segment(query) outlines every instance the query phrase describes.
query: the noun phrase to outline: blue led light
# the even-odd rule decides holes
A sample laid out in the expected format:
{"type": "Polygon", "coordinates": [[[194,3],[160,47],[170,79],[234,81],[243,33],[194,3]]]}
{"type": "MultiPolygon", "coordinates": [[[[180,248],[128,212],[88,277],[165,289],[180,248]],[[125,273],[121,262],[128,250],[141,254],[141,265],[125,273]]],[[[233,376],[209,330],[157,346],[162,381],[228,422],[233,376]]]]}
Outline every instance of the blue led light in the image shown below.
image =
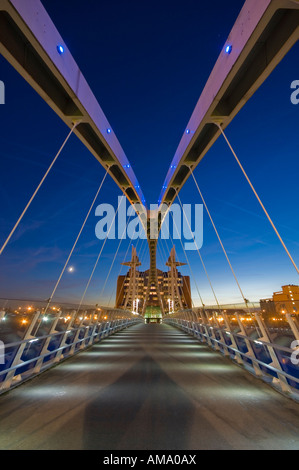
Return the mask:
{"type": "Polygon", "coordinates": [[[187,129],[186,132],[186,134],[190,134],[190,129],[187,129]]]}
{"type": "Polygon", "coordinates": [[[110,128],[108,128],[107,131],[108,135],[109,134],[112,132],[110,128]]]}
{"type": "Polygon", "coordinates": [[[58,45],[57,48],[58,53],[61,55],[64,53],[64,47],[62,45],[58,45]]]}
{"type": "Polygon", "coordinates": [[[232,45],[227,45],[225,48],[225,52],[228,54],[230,54],[232,50],[232,45]]]}

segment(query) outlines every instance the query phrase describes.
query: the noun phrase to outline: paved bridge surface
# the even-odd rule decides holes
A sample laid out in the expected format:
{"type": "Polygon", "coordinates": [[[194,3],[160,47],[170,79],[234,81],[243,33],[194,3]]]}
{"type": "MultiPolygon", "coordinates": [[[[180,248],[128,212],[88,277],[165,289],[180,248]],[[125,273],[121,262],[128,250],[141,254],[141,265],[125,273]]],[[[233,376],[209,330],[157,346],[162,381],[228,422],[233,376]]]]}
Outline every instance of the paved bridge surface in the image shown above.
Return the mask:
{"type": "Polygon", "coordinates": [[[168,325],[148,324],[138,324],[113,336],[18,387],[1,397],[0,406],[0,448],[16,450],[35,449],[160,450],[245,449],[299,449],[299,405],[280,394],[241,368],[186,334],[168,325]]]}

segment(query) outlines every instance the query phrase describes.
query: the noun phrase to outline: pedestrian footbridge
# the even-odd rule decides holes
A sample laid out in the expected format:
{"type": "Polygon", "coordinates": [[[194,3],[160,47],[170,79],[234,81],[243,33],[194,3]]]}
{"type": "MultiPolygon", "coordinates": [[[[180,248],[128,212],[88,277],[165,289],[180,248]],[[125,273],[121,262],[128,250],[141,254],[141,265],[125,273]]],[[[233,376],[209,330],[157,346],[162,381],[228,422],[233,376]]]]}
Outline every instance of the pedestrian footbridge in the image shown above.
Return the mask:
{"type": "Polygon", "coordinates": [[[5,394],[0,398],[0,418],[1,422],[0,449],[20,450],[33,449],[144,450],[259,449],[298,449],[299,405],[224,356],[179,329],[167,324],[147,324],[139,322],[129,328],[120,330],[79,354],[74,356],[5,394]]]}

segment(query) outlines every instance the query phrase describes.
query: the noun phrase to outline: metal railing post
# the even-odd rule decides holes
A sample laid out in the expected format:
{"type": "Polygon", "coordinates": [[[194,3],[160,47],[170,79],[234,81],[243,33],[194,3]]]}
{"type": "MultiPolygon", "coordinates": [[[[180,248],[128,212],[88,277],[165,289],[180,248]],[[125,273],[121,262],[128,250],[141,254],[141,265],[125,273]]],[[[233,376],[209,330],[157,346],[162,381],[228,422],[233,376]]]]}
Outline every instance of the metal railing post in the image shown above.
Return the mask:
{"type": "MultiPolygon", "coordinates": [[[[250,358],[256,359],[256,356],[251,344],[247,337],[247,333],[238,313],[235,314],[235,315],[237,319],[240,331],[241,332],[237,334],[240,336],[243,336],[248,352],[245,356],[249,358],[247,359],[252,359],[250,358]]],[[[250,361],[252,362],[252,366],[256,375],[261,378],[262,374],[259,364],[255,361],[250,361]]],[[[243,361],[244,365],[245,365],[244,359],[243,361]]]]}
{"type": "MultiPolygon", "coordinates": [[[[233,348],[238,351],[238,347],[234,336],[234,333],[231,327],[230,320],[226,313],[223,313],[224,323],[225,321],[226,332],[229,336],[232,343],[233,348]]],[[[244,362],[242,358],[242,355],[235,351],[235,359],[238,363],[239,364],[244,364],[244,362]]]]}
{"type": "MultiPolygon", "coordinates": [[[[271,343],[271,339],[267,330],[266,326],[263,321],[259,314],[255,313],[254,315],[261,331],[263,336],[258,341],[263,341],[271,343]]],[[[273,381],[271,382],[278,384],[281,388],[283,392],[291,393],[291,389],[288,382],[286,377],[278,372],[277,371],[278,378],[273,377],[273,381]]],[[[277,369],[283,371],[278,357],[276,352],[274,348],[268,344],[264,346],[266,347],[270,355],[272,361],[271,365],[277,369]]]]}
{"type": "MultiPolygon", "coordinates": [[[[219,334],[222,342],[224,346],[223,347],[223,352],[225,356],[229,356],[228,346],[227,348],[226,343],[224,336],[223,331],[216,315],[214,311],[213,313],[213,316],[215,324],[217,325],[218,331],[219,334]]],[[[216,337],[215,333],[214,331],[214,334],[216,337]]],[[[221,349],[220,347],[219,345],[219,349],[221,349]]]]}
{"type": "Polygon", "coordinates": [[[54,359],[54,362],[57,363],[61,360],[61,357],[64,357],[64,348],[66,345],[66,343],[68,336],[69,329],[73,327],[72,326],[75,320],[76,316],[76,310],[73,310],[71,317],[69,321],[66,326],[60,345],[60,350],[58,351],[57,352],[54,359]]]}
{"type": "Polygon", "coordinates": [[[298,321],[295,317],[288,313],[284,316],[286,316],[287,322],[288,322],[296,340],[299,341],[299,332],[298,321]]]}
{"type": "MultiPolygon", "coordinates": [[[[18,365],[22,362],[21,359],[23,353],[28,343],[25,341],[28,340],[35,339],[35,336],[32,336],[32,332],[36,325],[38,321],[40,316],[40,312],[39,311],[34,314],[34,316],[25,333],[23,338],[23,342],[19,346],[16,353],[13,361],[10,367],[12,368],[18,365]]],[[[1,386],[0,390],[6,390],[10,388],[13,381],[20,381],[21,379],[20,374],[15,375],[16,369],[11,369],[7,374],[4,381],[1,386]]]]}
{"type": "Polygon", "coordinates": [[[69,355],[73,355],[75,353],[76,345],[78,341],[79,336],[84,322],[84,317],[86,312],[83,312],[82,315],[82,319],[81,319],[77,330],[70,350],[69,355]]]}
{"type": "MultiPolygon", "coordinates": [[[[48,351],[48,347],[52,338],[51,334],[57,333],[56,328],[59,318],[59,316],[61,312],[58,312],[57,316],[54,320],[48,333],[49,336],[47,337],[40,353],[40,356],[42,356],[48,352],[50,353],[50,351],[48,351]]],[[[44,357],[39,357],[34,368],[34,373],[39,373],[41,369],[44,359],[44,357]]]]}

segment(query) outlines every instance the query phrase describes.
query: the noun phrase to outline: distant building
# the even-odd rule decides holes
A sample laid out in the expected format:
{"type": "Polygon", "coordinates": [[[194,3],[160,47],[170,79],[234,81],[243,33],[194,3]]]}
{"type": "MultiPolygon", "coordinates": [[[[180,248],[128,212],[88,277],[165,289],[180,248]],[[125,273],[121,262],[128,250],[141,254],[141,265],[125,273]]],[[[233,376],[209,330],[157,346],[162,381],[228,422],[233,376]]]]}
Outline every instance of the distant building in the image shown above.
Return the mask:
{"type": "Polygon", "coordinates": [[[173,261],[175,253],[173,249],[167,265],[170,266],[170,270],[166,272],[157,269],[157,275],[159,290],[159,295],[154,285],[148,286],[150,270],[142,272],[138,271],[136,267],[140,265],[135,249],[133,249],[131,262],[124,264],[130,267],[126,275],[122,275],[118,277],[117,284],[116,300],[115,307],[130,309],[142,314],[145,300],[147,297],[146,307],[161,307],[162,301],[165,313],[178,308],[188,309],[193,307],[192,306],[190,280],[189,276],[183,276],[176,268],[173,264],[180,265],[184,264],[173,261]],[[147,296],[148,287],[149,288],[148,299],[147,296]]]}
{"type": "Polygon", "coordinates": [[[275,314],[276,312],[275,301],[274,303],[273,298],[268,298],[270,299],[262,299],[260,300],[260,304],[261,312],[265,314],[275,314]]]}
{"type": "Polygon", "coordinates": [[[284,314],[288,313],[293,314],[299,314],[299,286],[295,285],[287,285],[282,287],[282,291],[276,292],[273,293],[273,297],[268,299],[264,299],[260,300],[260,306],[263,313],[273,314],[277,313],[280,314],[284,314]]]}
{"type": "Polygon", "coordinates": [[[276,308],[276,312],[281,314],[288,313],[299,313],[299,286],[295,285],[287,285],[282,287],[282,291],[273,293],[273,299],[276,308]]]}

